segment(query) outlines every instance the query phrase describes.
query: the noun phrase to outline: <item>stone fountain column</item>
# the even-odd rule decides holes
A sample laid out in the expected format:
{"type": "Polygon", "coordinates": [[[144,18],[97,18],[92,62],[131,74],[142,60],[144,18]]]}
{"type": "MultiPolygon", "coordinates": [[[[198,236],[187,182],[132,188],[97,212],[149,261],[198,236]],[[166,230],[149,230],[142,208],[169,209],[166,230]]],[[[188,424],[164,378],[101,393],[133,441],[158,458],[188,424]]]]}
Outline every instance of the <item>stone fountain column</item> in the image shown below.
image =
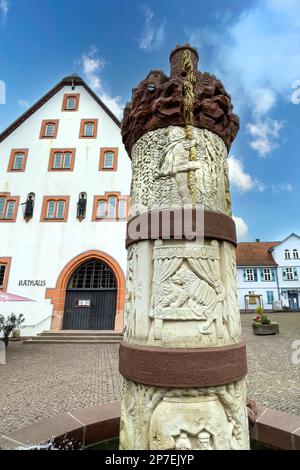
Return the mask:
{"type": "Polygon", "coordinates": [[[245,386],[246,362],[245,346],[241,341],[240,315],[237,295],[235,250],[236,242],[235,226],[232,217],[226,156],[239,128],[238,118],[233,113],[230,98],[217,78],[197,70],[198,54],[189,44],[172,50],[170,78],[160,71],[152,71],[133,91],[132,101],[125,108],[122,130],[123,141],[132,160],[131,213],[127,229],[128,266],[124,340],[120,348],[120,371],[123,377],[120,443],[121,449],[141,450],[193,449],[249,449],[245,386]]]}

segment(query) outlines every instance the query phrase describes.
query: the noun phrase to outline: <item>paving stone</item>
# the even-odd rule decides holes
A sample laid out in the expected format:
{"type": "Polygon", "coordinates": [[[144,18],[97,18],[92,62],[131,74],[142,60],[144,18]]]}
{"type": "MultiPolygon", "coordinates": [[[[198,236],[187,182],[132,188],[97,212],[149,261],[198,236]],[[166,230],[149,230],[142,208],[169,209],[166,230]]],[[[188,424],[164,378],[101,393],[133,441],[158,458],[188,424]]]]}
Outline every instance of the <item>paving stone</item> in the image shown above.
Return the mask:
{"type": "Polygon", "coordinates": [[[0,434],[6,434],[36,422],[43,418],[50,417],[79,408],[88,407],[119,400],[120,398],[121,378],[118,372],[119,344],[42,344],[24,345],[20,342],[11,342],[8,349],[7,365],[0,367],[0,434]]]}
{"type": "MultiPolygon", "coordinates": [[[[118,344],[28,344],[24,346],[21,342],[11,342],[8,350],[7,365],[0,367],[0,435],[14,431],[43,419],[49,417],[79,408],[95,406],[120,399],[121,385],[121,378],[118,372],[118,344]]],[[[300,313],[289,313],[271,314],[270,317],[279,323],[280,334],[275,336],[255,336],[252,331],[252,315],[242,314],[243,336],[247,343],[248,361],[248,396],[262,405],[282,411],[300,415],[300,365],[292,364],[292,344],[294,340],[300,340],[300,313]]]]}
{"type": "Polygon", "coordinates": [[[261,405],[289,413],[300,415],[300,364],[293,364],[292,359],[292,355],[295,350],[292,347],[292,343],[296,340],[300,340],[300,312],[291,312],[269,314],[269,318],[279,323],[280,335],[264,336],[257,336],[253,334],[251,324],[253,315],[247,314],[242,314],[242,324],[244,340],[247,342],[248,372],[247,382],[248,388],[248,396],[261,405]]]}

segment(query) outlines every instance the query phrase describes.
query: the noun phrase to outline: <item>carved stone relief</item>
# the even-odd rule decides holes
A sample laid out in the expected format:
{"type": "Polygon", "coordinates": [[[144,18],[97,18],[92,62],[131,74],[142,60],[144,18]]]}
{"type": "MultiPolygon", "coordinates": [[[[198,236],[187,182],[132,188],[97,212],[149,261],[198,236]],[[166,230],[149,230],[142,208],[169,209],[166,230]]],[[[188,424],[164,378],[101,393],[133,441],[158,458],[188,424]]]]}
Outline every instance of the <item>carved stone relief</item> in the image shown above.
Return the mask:
{"type": "Polygon", "coordinates": [[[211,246],[196,246],[172,245],[155,246],[153,255],[154,263],[150,317],[154,319],[154,340],[162,339],[163,322],[170,320],[198,320],[197,335],[212,335],[212,323],[217,322],[218,336],[223,337],[220,308],[218,304],[223,302],[225,296],[224,289],[219,272],[219,255],[218,242],[213,241],[211,246]]]}
{"type": "Polygon", "coordinates": [[[132,163],[133,175],[131,192],[132,198],[132,215],[151,209],[185,205],[189,205],[193,203],[202,204],[207,208],[231,215],[228,173],[226,158],[227,154],[227,149],[222,139],[208,130],[191,127],[192,138],[188,139],[184,128],[172,126],[149,132],[139,139],[132,148],[132,163]],[[195,201],[193,201],[189,190],[188,176],[192,170],[195,177],[195,201]],[[191,148],[196,150],[194,161],[189,158],[191,148]]]}
{"type": "Polygon", "coordinates": [[[205,240],[205,244],[191,242],[177,241],[172,243],[167,241],[145,241],[129,246],[127,276],[127,291],[125,307],[125,337],[127,341],[139,344],[170,347],[199,347],[220,346],[239,342],[241,331],[239,310],[236,287],[235,249],[229,243],[205,240]]]}
{"type": "Polygon", "coordinates": [[[121,449],[137,449],[166,450],[177,449],[183,450],[248,449],[248,439],[247,414],[245,403],[245,380],[229,385],[203,389],[172,389],[150,387],[123,380],[123,397],[121,417],[121,449]]]}
{"type": "Polygon", "coordinates": [[[127,260],[127,265],[126,288],[126,294],[124,314],[124,340],[135,335],[136,306],[136,301],[140,291],[140,283],[137,278],[137,264],[138,260],[137,255],[137,245],[133,245],[128,249],[127,260]]]}

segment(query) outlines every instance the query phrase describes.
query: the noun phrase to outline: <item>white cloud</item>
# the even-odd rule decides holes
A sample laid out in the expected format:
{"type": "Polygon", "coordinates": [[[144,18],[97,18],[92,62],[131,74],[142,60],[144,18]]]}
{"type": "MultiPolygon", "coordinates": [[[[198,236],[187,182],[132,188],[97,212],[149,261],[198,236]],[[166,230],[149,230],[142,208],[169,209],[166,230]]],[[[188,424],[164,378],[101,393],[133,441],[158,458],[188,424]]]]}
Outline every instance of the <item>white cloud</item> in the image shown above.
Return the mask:
{"type": "Polygon", "coordinates": [[[119,96],[115,97],[111,96],[107,89],[104,86],[102,82],[101,73],[105,65],[105,61],[102,57],[98,56],[98,49],[95,47],[91,47],[89,51],[82,54],[79,64],[84,77],[88,83],[91,88],[98,94],[100,98],[113,113],[119,118],[121,118],[123,113],[123,107],[121,103],[121,99],[119,96]]]}
{"type": "Polygon", "coordinates": [[[266,188],[265,184],[258,180],[253,178],[250,174],[245,171],[244,168],[243,162],[239,159],[232,155],[228,159],[229,178],[232,186],[240,192],[243,193],[248,192],[253,190],[257,190],[262,193],[266,188]]]}
{"type": "Polygon", "coordinates": [[[233,214],[233,218],[234,220],[236,225],[237,237],[238,241],[246,241],[249,237],[249,232],[248,227],[245,221],[240,217],[234,216],[233,214]]]}
{"type": "Polygon", "coordinates": [[[18,101],[18,105],[22,108],[28,109],[30,106],[29,102],[23,99],[19,99],[18,101]]]}
{"type": "Polygon", "coordinates": [[[9,9],[9,4],[7,0],[0,0],[0,14],[3,22],[5,22],[6,21],[9,9]]]}
{"type": "Polygon", "coordinates": [[[284,183],[280,184],[272,185],[272,191],[273,193],[286,192],[292,192],[294,189],[292,184],[290,183],[284,183]]]}
{"type": "Polygon", "coordinates": [[[164,42],[165,36],[165,31],[166,21],[164,20],[160,24],[156,24],[155,21],[154,14],[150,8],[144,5],[141,9],[145,20],[144,23],[144,28],[141,36],[139,40],[139,48],[144,51],[151,52],[152,50],[156,50],[160,48],[164,42]]]}
{"type": "MultiPolygon", "coordinates": [[[[254,124],[259,124],[261,120],[268,118],[275,109],[279,99],[291,102],[292,96],[294,101],[299,99],[299,91],[292,92],[292,84],[297,82],[300,78],[300,0],[264,0],[253,2],[245,2],[244,11],[237,17],[231,16],[224,18],[220,17],[214,30],[197,29],[188,35],[190,43],[197,46],[208,46],[204,67],[221,78],[232,97],[236,111],[241,115],[247,111],[252,113],[254,124]]],[[[274,137],[255,142],[253,148],[263,155],[270,153],[277,146],[278,140],[274,145],[274,137]]]]}
{"type": "Polygon", "coordinates": [[[274,120],[269,118],[262,121],[257,121],[253,123],[248,123],[246,127],[248,131],[252,138],[250,145],[254,150],[256,150],[261,157],[265,157],[274,149],[278,146],[278,140],[280,136],[280,133],[284,125],[282,121],[274,120]]]}
{"type": "Polygon", "coordinates": [[[251,99],[253,103],[253,111],[252,111],[254,116],[259,116],[263,115],[267,113],[272,109],[276,102],[276,94],[272,90],[265,88],[259,88],[254,91],[250,93],[251,99]]]}

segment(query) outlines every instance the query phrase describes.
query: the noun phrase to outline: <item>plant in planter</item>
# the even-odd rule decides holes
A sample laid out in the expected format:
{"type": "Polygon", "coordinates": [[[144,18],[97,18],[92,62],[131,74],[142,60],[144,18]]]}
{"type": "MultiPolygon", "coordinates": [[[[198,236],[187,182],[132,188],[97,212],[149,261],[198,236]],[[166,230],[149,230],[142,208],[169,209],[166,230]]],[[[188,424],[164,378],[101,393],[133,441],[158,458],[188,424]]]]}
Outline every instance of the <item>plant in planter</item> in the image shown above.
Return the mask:
{"type": "Polygon", "coordinates": [[[2,331],[3,336],[2,341],[4,341],[6,349],[8,347],[9,337],[12,332],[22,323],[23,323],[25,319],[23,315],[21,314],[17,316],[13,313],[6,317],[4,315],[0,315],[0,332],[2,331]]]}
{"type": "Polygon", "coordinates": [[[253,333],[256,335],[271,335],[279,333],[279,327],[277,323],[276,322],[272,322],[264,312],[264,309],[259,306],[255,308],[256,315],[253,319],[252,325],[253,333]]]}
{"type": "Polygon", "coordinates": [[[14,329],[11,334],[11,340],[15,341],[19,341],[20,339],[20,330],[18,329],[14,329]]]}

